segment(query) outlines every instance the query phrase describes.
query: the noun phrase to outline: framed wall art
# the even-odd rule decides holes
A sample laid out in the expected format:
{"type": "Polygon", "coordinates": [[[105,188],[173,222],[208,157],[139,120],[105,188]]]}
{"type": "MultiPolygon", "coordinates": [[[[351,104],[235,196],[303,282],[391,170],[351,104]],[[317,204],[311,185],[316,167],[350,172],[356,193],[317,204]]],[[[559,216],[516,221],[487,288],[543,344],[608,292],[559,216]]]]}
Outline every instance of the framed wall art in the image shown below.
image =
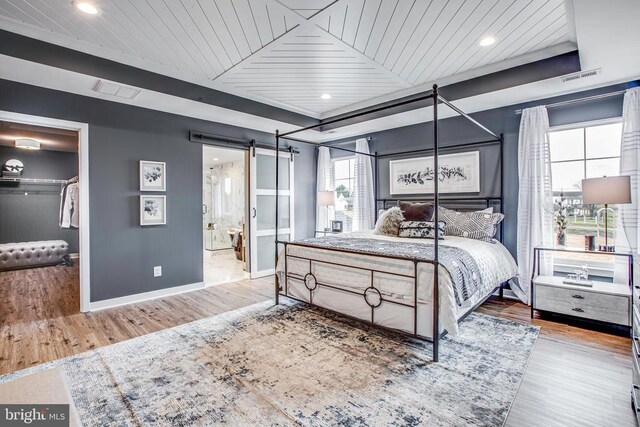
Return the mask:
{"type": "Polygon", "coordinates": [[[166,196],[154,195],[140,195],[140,226],[162,225],[166,225],[166,196]]]}
{"type": "Polygon", "coordinates": [[[155,191],[162,192],[166,191],[166,162],[148,161],[141,160],[139,163],[140,183],[140,191],[148,191],[146,192],[155,191]]]}
{"type": "MultiPolygon", "coordinates": [[[[437,175],[439,180],[439,193],[480,193],[480,180],[479,151],[439,155],[439,170],[437,175]]],[[[390,191],[391,195],[400,194],[432,194],[434,190],[434,183],[433,156],[425,157],[389,161],[390,185],[390,191]]]]}

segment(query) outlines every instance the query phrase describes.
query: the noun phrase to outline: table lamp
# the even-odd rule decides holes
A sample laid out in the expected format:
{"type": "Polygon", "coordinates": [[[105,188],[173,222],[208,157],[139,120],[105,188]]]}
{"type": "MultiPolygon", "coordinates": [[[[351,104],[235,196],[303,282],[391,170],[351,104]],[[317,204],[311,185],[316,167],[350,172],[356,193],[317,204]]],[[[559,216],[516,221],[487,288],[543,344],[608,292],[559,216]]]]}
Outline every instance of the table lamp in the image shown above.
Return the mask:
{"type": "MultiPolygon", "coordinates": [[[[326,206],[327,214],[327,221],[330,221],[329,214],[329,206],[335,206],[335,191],[317,191],[317,202],[319,206],[326,206]]],[[[329,223],[325,226],[325,232],[329,227],[329,223]]]]}
{"type": "Polygon", "coordinates": [[[626,204],[631,203],[630,176],[622,176],[606,177],[582,179],[582,192],[584,204],[604,204],[605,208],[604,212],[605,232],[605,244],[603,248],[599,246],[599,250],[609,252],[615,252],[615,245],[608,246],[608,221],[607,212],[609,204],[626,204]]]}

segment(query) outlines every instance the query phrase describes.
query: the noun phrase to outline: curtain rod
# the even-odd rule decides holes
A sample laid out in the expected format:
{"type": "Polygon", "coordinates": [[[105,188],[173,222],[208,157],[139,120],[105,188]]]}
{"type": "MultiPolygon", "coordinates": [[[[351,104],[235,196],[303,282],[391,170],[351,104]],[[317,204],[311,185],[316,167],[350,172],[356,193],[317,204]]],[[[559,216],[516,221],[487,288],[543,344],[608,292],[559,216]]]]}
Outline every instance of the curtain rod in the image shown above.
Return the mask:
{"type": "MultiPolygon", "coordinates": [[[[361,138],[354,138],[356,139],[351,139],[343,141],[335,142],[321,143],[320,142],[321,146],[326,146],[331,148],[335,148],[335,146],[345,144],[353,144],[358,139],[363,139],[361,138]]],[[[367,142],[371,142],[372,141],[372,137],[366,137],[367,142]]]]}
{"type": "MultiPolygon", "coordinates": [[[[578,103],[607,98],[624,94],[627,91],[623,90],[618,91],[596,95],[581,98],[554,103],[546,105],[541,105],[547,108],[553,108],[578,103]]],[[[515,114],[519,116],[522,112],[522,108],[517,110],[515,110],[515,114]]]]}

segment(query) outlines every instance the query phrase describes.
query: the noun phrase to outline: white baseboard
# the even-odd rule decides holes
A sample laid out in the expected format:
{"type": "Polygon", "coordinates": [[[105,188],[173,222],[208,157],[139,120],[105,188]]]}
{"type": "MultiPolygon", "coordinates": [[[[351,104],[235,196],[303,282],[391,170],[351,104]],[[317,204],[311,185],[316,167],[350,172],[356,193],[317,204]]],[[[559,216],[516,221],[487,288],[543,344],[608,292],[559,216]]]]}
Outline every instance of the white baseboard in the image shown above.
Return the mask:
{"type": "Polygon", "coordinates": [[[142,293],[126,296],[105,300],[98,301],[90,303],[90,311],[96,311],[131,304],[184,293],[206,288],[204,282],[198,282],[196,283],[190,284],[168,288],[142,293]]]}

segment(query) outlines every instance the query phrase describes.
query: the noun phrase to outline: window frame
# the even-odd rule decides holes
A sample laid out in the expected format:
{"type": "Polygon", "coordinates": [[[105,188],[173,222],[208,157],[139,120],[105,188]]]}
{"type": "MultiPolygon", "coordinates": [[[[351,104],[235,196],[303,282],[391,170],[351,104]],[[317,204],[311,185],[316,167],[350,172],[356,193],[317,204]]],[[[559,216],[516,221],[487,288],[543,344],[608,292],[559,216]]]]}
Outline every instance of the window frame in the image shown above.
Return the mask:
{"type": "Polygon", "coordinates": [[[619,159],[620,155],[616,156],[598,157],[587,157],[587,147],[586,128],[614,124],[622,124],[622,117],[616,117],[614,118],[602,119],[591,121],[574,123],[550,127],[546,136],[550,139],[550,134],[554,132],[581,129],[583,130],[583,158],[580,158],[554,161],[550,159],[550,164],[566,163],[579,161],[583,162],[583,171],[585,178],[587,175],[587,161],[598,160],[604,160],[619,159]]]}
{"type": "MultiPolygon", "coordinates": [[[[343,181],[347,180],[349,183],[349,194],[351,195],[353,191],[353,187],[355,186],[355,168],[353,167],[348,168],[349,172],[348,178],[342,178],[338,179],[336,176],[335,163],[340,161],[355,162],[355,155],[350,156],[343,156],[339,157],[331,158],[334,184],[334,192],[338,181],[343,181]]],[[[343,224],[343,232],[351,231],[350,227],[347,220],[347,223],[343,224]]],[[[334,217],[335,219],[338,212],[336,208],[338,200],[337,199],[337,193],[336,196],[336,200],[333,207],[334,211],[334,217]]]]}
{"type": "MultiPolygon", "coordinates": [[[[336,181],[344,181],[344,178],[337,179],[335,171],[335,163],[339,161],[355,161],[355,156],[346,156],[342,157],[331,158],[334,186],[336,181]]],[[[349,176],[347,179],[350,183],[353,182],[355,183],[355,176],[354,172],[356,172],[351,168],[349,168],[349,176]]],[[[354,189],[349,188],[350,193],[354,189]]]]}
{"type": "MultiPolygon", "coordinates": [[[[550,164],[573,162],[579,161],[583,162],[583,168],[584,176],[587,176],[586,170],[588,160],[620,159],[620,156],[598,157],[591,158],[587,157],[587,153],[586,146],[587,142],[586,135],[586,128],[614,124],[622,124],[623,120],[622,116],[610,118],[579,122],[549,127],[546,137],[550,138],[550,133],[555,132],[579,129],[583,129],[583,147],[584,153],[582,159],[577,159],[553,161],[550,158],[550,164]]],[[[580,261],[562,257],[561,252],[558,252],[554,258],[554,272],[559,273],[569,273],[586,263],[580,261]]],[[[614,275],[614,264],[606,262],[590,262],[591,270],[596,276],[613,279],[614,275]]],[[[555,198],[555,191],[552,191],[555,198]]]]}

